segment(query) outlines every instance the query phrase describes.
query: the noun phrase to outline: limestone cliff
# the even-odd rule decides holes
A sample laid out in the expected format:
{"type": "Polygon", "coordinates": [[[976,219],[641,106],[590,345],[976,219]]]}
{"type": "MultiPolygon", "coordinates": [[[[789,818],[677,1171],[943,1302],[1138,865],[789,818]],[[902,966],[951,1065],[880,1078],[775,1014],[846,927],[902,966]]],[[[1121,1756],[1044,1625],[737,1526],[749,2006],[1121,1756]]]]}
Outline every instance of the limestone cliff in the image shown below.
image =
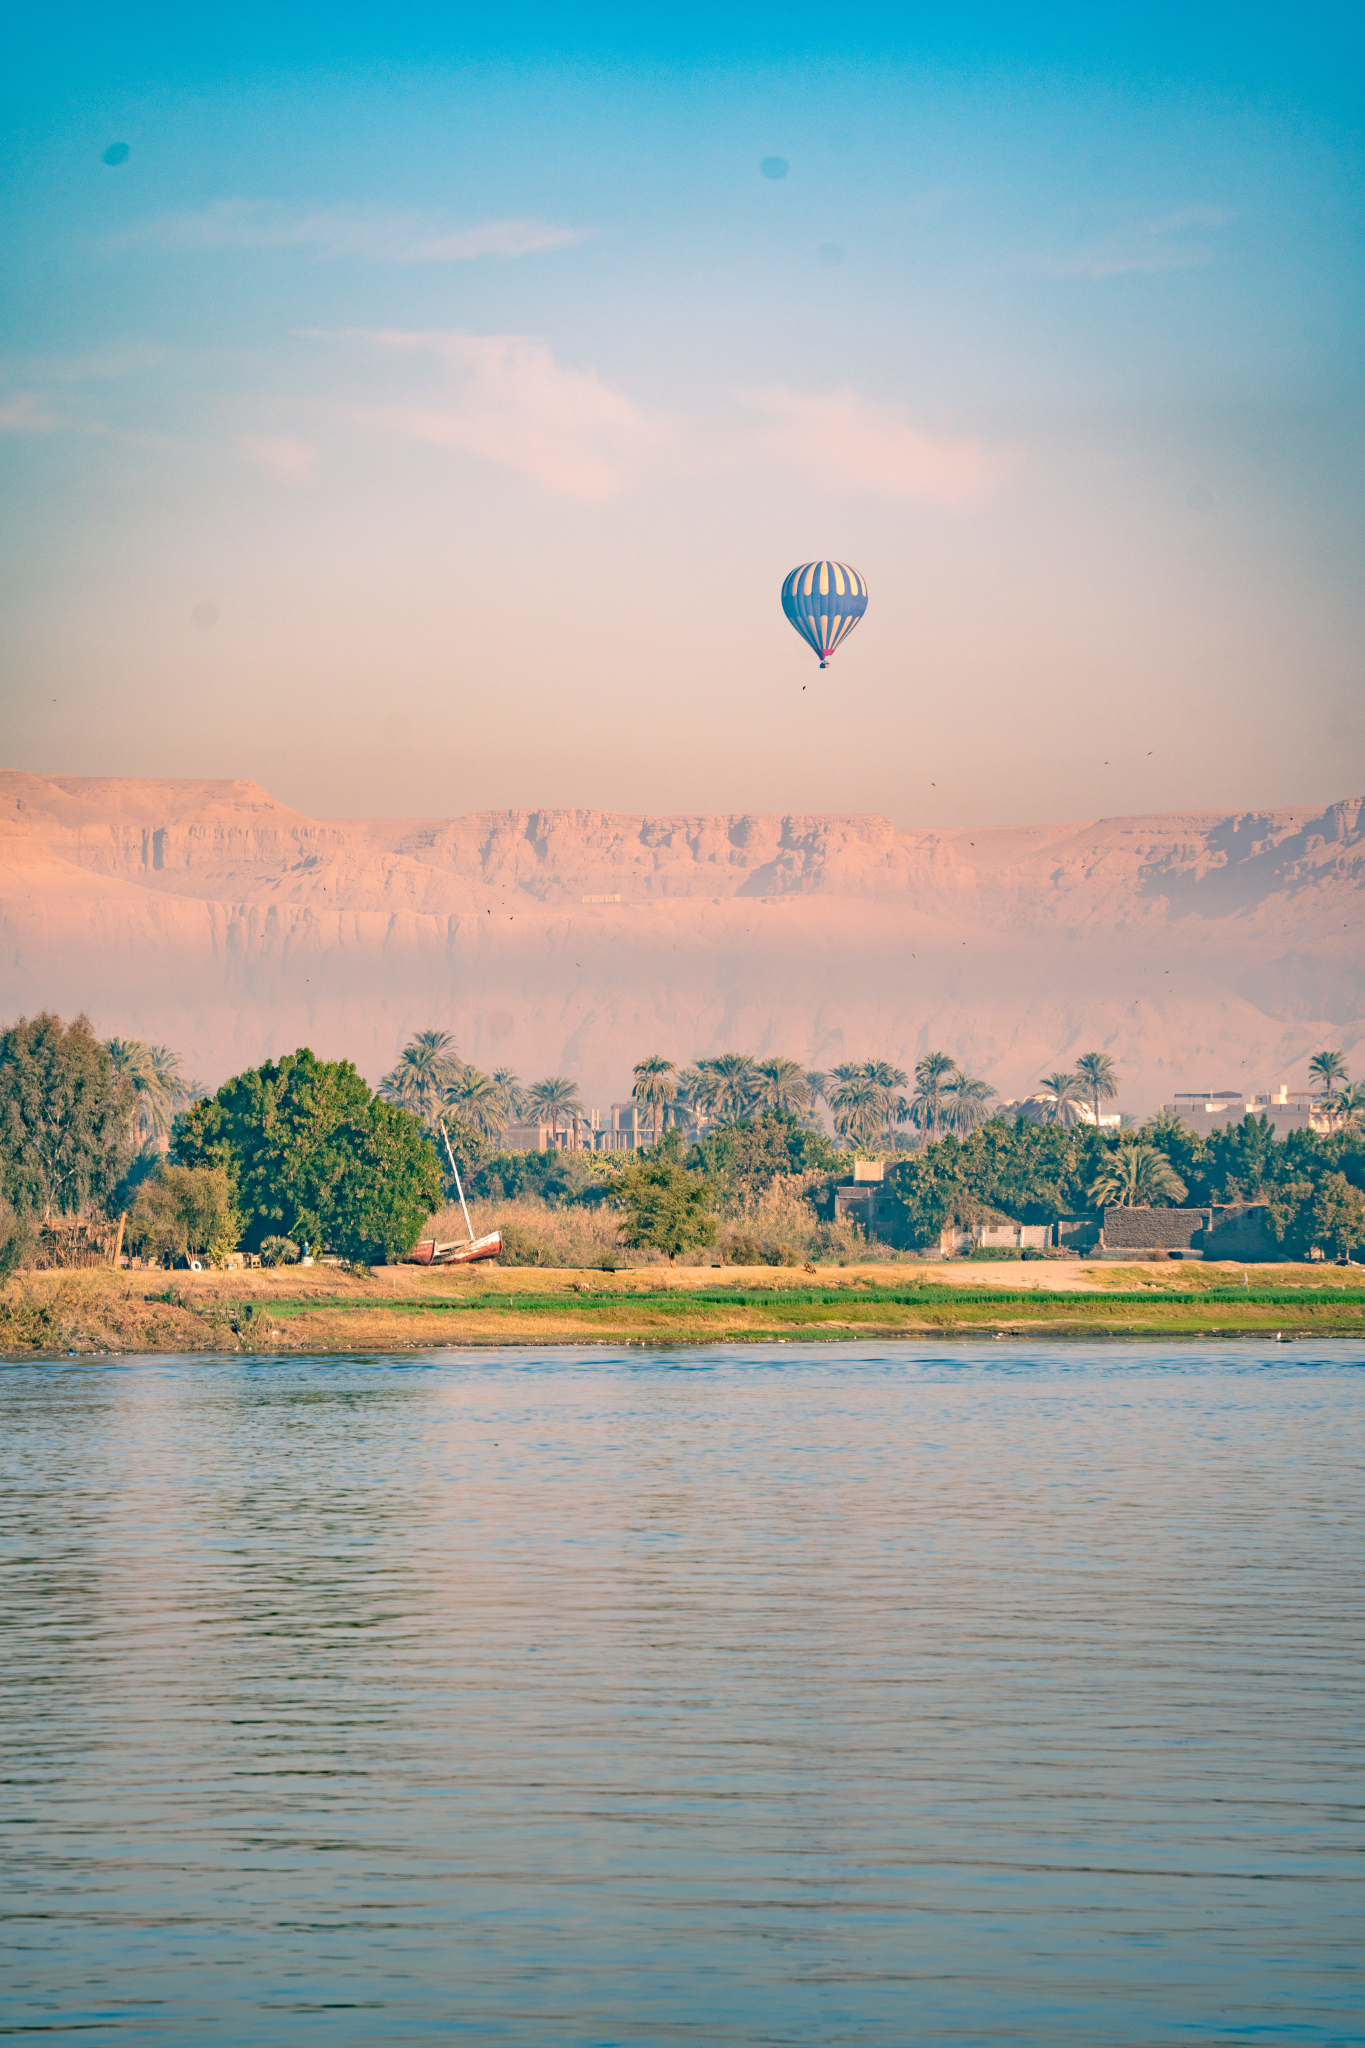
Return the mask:
{"type": "Polygon", "coordinates": [[[206,1081],[304,1041],[330,1057],[346,1052],[374,1079],[412,1029],[441,1024],[479,1065],[574,1074],[590,1102],[621,1098],[633,1059],[655,1049],[681,1061],[721,1049],[786,1052],[810,1065],[872,1055],[908,1065],[938,1044],[1012,1095],[1092,1045],[1110,1050],[1124,1073],[1123,1105],[1143,1112],[1176,1088],[1304,1083],[1303,1059],[1321,1043],[1353,1050],[1365,1035],[1365,823],[1359,798],[1314,811],[1171,815],[1008,829],[916,831],[868,816],[643,817],[570,810],[482,813],[455,820],[332,821],[308,819],[249,783],[50,777],[0,774],[0,917],[7,1017],[43,1006],[89,1012],[97,1027],[173,1043],[206,1081]]]}

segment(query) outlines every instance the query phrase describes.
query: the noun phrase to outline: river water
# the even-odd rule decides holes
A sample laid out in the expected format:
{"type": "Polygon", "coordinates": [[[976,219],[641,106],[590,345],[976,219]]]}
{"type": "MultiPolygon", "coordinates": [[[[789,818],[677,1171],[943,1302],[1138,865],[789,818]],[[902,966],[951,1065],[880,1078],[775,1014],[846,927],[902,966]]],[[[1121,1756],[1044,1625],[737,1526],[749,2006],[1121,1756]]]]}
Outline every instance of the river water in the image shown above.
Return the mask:
{"type": "Polygon", "coordinates": [[[5,2034],[186,2043],[808,2044],[1360,2043],[1365,2037],[1360,1875],[1365,1345],[1095,1346],[988,1343],[649,1350],[517,1350],[378,1358],[77,1360],[0,1369],[5,2034]]]}

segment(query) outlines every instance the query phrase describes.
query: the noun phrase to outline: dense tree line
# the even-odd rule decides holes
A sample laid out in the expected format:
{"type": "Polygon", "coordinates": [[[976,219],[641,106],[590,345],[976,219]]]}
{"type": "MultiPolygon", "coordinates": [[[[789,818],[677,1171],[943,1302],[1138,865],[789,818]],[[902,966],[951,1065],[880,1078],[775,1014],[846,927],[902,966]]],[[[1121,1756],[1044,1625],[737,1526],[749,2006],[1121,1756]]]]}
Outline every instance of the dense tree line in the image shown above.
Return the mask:
{"type": "Polygon", "coordinates": [[[432,1131],[444,1123],[475,1193],[497,1201],[534,1193],[552,1204],[607,1204],[623,1211],[627,1239],[675,1251],[710,1240],[712,1214],[742,1214],[779,1181],[817,1203],[848,1170],[851,1151],[879,1150],[888,1162],[881,1225],[904,1246],[933,1245],[945,1224],[969,1225],[995,1213],[1038,1224],[1116,1204],[1263,1202],[1286,1256],[1303,1256],[1314,1246],[1339,1254],[1365,1242],[1365,1106],[1338,1053],[1322,1052],[1311,1061],[1324,1126],[1276,1140],[1267,1117],[1254,1115],[1204,1138],[1164,1112],[1138,1130],[1099,1128],[1099,1113],[1118,1085],[1107,1055],[1086,1055],[1008,1115],[991,1110],[992,1091],[941,1054],[927,1054],[910,1077],[886,1062],[854,1062],[819,1075],[785,1059],[726,1054],[680,1069],[659,1055],[637,1063],[634,1090],[654,1143],[636,1154],[577,1152],[570,1141],[583,1113],[575,1084],[554,1075],[526,1090],[508,1070],[486,1077],[461,1060],[445,1033],[419,1033],[376,1093],[348,1062],[321,1062],[307,1049],[234,1077],[212,1095],[184,1079],[169,1049],[117,1038],[101,1044],[83,1016],[69,1026],[46,1013],[0,1033],[0,1197],[0,1265],[11,1259],[16,1228],[57,1216],[128,1211],[129,1245],[161,1258],[218,1257],[238,1244],[271,1260],[324,1249],[359,1262],[393,1258],[412,1246],[445,1185],[432,1131]],[[543,1116],[571,1143],[543,1153],[499,1150],[508,1117],[543,1116]],[[823,1101],[836,1129],[831,1139],[818,1112],[823,1101]]]}
{"type": "Polygon", "coordinates": [[[1272,1232],[1288,1257],[1305,1257],[1315,1244],[1335,1257],[1365,1242],[1365,1135],[1357,1121],[1344,1122],[1327,1135],[1301,1130],[1276,1140],[1268,1116],[1252,1115],[1208,1136],[1192,1133],[1174,1116],[1162,1113],[1137,1131],[1112,1134],[1087,1126],[1066,1128],[995,1119],[963,1141],[950,1135],[891,1167],[885,1204],[902,1241],[916,1246],[934,1242],[946,1224],[969,1226],[996,1212],[1026,1223],[1045,1223],[1114,1205],[1153,1206],[1265,1202],[1272,1232]]]}

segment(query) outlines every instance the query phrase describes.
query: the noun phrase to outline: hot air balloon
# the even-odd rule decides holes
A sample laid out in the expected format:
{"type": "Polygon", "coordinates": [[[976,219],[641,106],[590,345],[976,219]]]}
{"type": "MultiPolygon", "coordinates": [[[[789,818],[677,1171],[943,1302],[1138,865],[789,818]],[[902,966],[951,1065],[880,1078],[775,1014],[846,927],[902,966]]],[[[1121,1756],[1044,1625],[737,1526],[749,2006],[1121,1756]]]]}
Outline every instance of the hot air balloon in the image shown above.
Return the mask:
{"type": "Polygon", "coordinates": [[[834,648],[852,631],[865,612],[867,604],[867,585],[859,573],[845,564],[825,560],[803,564],[788,575],[782,587],[782,606],[788,620],[819,656],[822,670],[834,648]]]}

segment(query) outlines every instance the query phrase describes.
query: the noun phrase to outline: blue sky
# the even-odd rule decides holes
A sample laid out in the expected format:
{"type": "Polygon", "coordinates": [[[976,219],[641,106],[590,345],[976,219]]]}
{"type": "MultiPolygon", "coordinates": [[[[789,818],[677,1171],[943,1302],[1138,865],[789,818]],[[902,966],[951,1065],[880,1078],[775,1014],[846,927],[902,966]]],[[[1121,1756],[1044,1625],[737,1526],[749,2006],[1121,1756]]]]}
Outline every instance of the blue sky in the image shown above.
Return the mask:
{"type": "Polygon", "coordinates": [[[515,19],[342,13],[187,22],[153,10],[128,23],[74,9],[29,28],[8,111],[0,457],[5,464],[9,764],[60,772],[248,775],[315,813],[399,815],[557,802],[633,810],[874,810],[926,825],[1328,800],[1365,780],[1360,650],[1360,53],[1346,11],[1093,15],[862,18],[848,30],[815,13],[515,19]],[[794,562],[826,553],[857,563],[872,588],[867,619],[824,675],[779,615],[777,588],[794,562]]]}

